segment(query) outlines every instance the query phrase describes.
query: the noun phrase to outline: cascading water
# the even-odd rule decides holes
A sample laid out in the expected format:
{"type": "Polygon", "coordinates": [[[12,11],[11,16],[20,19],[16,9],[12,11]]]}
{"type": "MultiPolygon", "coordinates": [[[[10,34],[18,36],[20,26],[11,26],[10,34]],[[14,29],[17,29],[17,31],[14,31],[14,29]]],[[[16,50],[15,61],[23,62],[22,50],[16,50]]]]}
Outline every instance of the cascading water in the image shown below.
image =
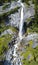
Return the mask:
{"type": "Polygon", "coordinates": [[[22,34],[23,22],[23,7],[22,5],[21,14],[21,19],[19,29],[19,35],[21,41],[22,38],[22,34]]]}
{"type": "MultiPolygon", "coordinates": [[[[21,2],[21,0],[18,1],[18,3],[20,3],[21,4],[21,20],[20,20],[20,25],[19,25],[19,39],[20,39],[19,42],[15,44],[14,46],[12,47],[12,49],[11,48],[8,51],[6,56],[6,60],[9,61],[11,64],[7,64],[6,63],[4,65],[23,65],[21,64],[21,58],[19,57],[19,54],[18,54],[17,49],[18,49],[18,43],[20,43],[20,41],[23,39],[23,34],[22,35],[23,23],[25,22],[23,21],[23,16],[24,14],[23,14],[24,6],[23,3],[21,2]],[[11,56],[13,56],[11,57],[11,56]],[[13,52],[13,53],[12,53],[13,52]],[[13,57],[13,58],[12,58],[13,57]]],[[[26,15],[25,18],[32,16],[29,14],[29,12],[26,15]]],[[[13,7],[11,6],[10,10],[13,7]]]]}
{"type": "Polygon", "coordinates": [[[23,37],[22,38],[22,34],[23,22],[23,9],[24,7],[23,2],[22,4],[20,0],[19,1],[22,7],[21,8],[21,18],[19,28],[19,37],[21,41],[23,37]]]}
{"type": "MultiPolygon", "coordinates": [[[[22,7],[21,8],[21,17],[19,30],[19,37],[21,41],[22,39],[22,34],[23,22],[23,9],[24,5],[20,2],[22,1],[20,0],[17,2],[20,3],[22,7]]],[[[20,58],[19,58],[18,54],[16,54],[18,46],[17,44],[13,45],[15,46],[14,50],[14,54],[13,55],[15,56],[14,60],[18,59],[17,60],[15,64],[16,65],[22,65],[21,62],[20,58]]]]}
{"type": "MultiPolygon", "coordinates": [[[[21,59],[17,51],[18,47],[18,46],[17,42],[12,49],[10,47],[10,51],[9,49],[6,56],[6,60],[10,62],[12,64],[6,64],[6,63],[5,61],[4,65],[22,65],[21,62],[21,60],[19,59],[21,59]],[[10,57],[13,56],[15,58],[10,57]],[[13,50],[13,54],[12,52],[13,50]]],[[[21,10],[22,8],[21,13],[21,18],[19,31],[19,37],[21,41],[22,37],[22,33],[23,21],[23,5],[20,1],[20,0],[17,2],[20,3],[22,7],[21,10]]],[[[11,9],[11,8],[10,7],[10,9],[11,9]]]]}

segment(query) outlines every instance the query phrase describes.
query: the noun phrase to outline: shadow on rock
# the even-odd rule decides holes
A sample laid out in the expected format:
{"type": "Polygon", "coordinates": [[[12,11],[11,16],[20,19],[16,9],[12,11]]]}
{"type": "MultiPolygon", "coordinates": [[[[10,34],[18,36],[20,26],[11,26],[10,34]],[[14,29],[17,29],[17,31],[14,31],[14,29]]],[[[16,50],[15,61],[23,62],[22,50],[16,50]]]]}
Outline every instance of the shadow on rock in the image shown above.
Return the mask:
{"type": "Polygon", "coordinates": [[[11,65],[11,62],[7,61],[6,59],[4,62],[4,65],[11,65]]]}

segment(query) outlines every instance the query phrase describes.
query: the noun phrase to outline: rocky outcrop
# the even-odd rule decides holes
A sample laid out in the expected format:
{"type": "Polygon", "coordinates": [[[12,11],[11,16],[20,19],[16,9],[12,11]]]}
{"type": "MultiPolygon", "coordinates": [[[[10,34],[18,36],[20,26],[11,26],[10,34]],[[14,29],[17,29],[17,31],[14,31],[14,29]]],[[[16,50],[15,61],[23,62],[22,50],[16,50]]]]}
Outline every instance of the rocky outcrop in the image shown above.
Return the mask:
{"type": "MultiPolygon", "coordinates": [[[[11,4],[9,3],[7,4],[7,3],[2,6],[0,6],[0,17],[2,17],[2,14],[4,18],[6,16],[11,15],[9,16],[11,25],[16,26],[14,27],[19,27],[20,18],[21,14],[20,16],[21,11],[20,13],[21,9],[20,7],[21,7],[20,3],[16,2],[12,2],[11,4]],[[6,6],[7,7],[3,10],[2,8],[4,8],[6,6]],[[5,5],[9,5],[9,7],[8,7],[5,5]]],[[[24,22],[25,22],[29,23],[30,22],[25,20],[30,17],[31,19],[34,15],[34,5],[32,3],[31,5],[27,7],[27,4],[25,4],[24,11],[24,22]]]]}

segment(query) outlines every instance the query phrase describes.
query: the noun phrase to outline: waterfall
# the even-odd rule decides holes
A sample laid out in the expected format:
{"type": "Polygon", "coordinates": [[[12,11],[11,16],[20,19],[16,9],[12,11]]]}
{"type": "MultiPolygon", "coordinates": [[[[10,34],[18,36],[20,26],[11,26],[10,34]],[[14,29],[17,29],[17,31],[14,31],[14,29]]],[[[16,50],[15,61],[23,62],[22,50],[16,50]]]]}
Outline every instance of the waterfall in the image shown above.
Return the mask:
{"type": "Polygon", "coordinates": [[[21,8],[21,18],[19,28],[19,37],[21,41],[23,37],[22,38],[22,34],[23,24],[23,6],[24,8],[23,2],[22,4],[20,0],[19,1],[22,7],[21,8]]]}
{"type": "Polygon", "coordinates": [[[22,33],[23,21],[23,8],[22,6],[21,13],[21,17],[19,29],[19,36],[21,40],[22,38],[22,33]]]}
{"type": "MultiPolygon", "coordinates": [[[[19,35],[19,38],[16,40],[17,41],[16,44],[14,44],[14,46],[12,48],[10,47],[10,49],[8,51],[6,55],[6,59],[8,61],[8,63],[6,61],[4,65],[22,65],[22,63],[21,63],[21,58],[20,57],[19,51],[17,51],[18,50],[18,46],[20,42],[23,39],[24,36],[23,36],[23,31],[22,30],[23,30],[23,24],[24,24],[24,21],[23,20],[24,20],[24,6],[23,3],[21,2],[21,0],[18,1],[18,3],[20,3],[21,4],[21,20],[20,20],[20,24],[19,24],[19,34],[18,35],[19,35]],[[6,63],[7,63],[7,64],[6,63]],[[10,63],[10,64],[9,63],[10,63]]],[[[31,8],[29,11],[25,12],[25,19],[29,18],[32,15],[32,13],[30,13],[31,8]]],[[[12,3],[10,9],[12,9],[12,3]]],[[[11,25],[12,25],[12,22],[11,22],[11,25]]],[[[13,17],[12,15],[11,17],[13,17]]],[[[12,21],[14,20],[12,19],[12,21]]],[[[16,21],[16,20],[15,20],[16,21]]],[[[27,39],[28,40],[28,39],[27,39]]]]}
{"type": "MultiPolygon", "coordinates": [[[[24,20],[23,22],[24,18],[25,18],[25,19],[30,17],[32,14],[31,15],[30,10],[27,12],[25,12],[25,16],[23,17],[24,13],[23,9],[24,11],[24,6],[22,2],[20,1],[22,0],[20,0],[17,2],[21,4],[21,18],[19,26],[19,35],[18,33],[19,37],[16,41],[16,45],[15,43],[14,45],[11,49],[11,46],[6,55],[6,63],[5,61],[4,65],[22,65],[20,56],[18,55],[20,55],[18,50],[17,52],[18,46],[20,42],[23,38],[23,31],[22,33],[23,28],[24,20]],[[7,64],[7,62],[8,62],[8,63],[7,64]]],[[[13,22],[14,22],[12,18],[11,26],[13,22]]],[[[10,9],[12,9],[13,5],[12,7],[12,3],[10,9]]],[[[10,17],[13,18],[13,15],[10,17]]],[[[28,40],[30,37],[27,38],[27,39],[28,40]]],[[[15,16],[14,18],[16,18],[15,16]]],[[[17,19],[18,19],[18,18],[17,17],[17,19]]],[[[16,22],[16,19],[15,20],[16,22]]]]}

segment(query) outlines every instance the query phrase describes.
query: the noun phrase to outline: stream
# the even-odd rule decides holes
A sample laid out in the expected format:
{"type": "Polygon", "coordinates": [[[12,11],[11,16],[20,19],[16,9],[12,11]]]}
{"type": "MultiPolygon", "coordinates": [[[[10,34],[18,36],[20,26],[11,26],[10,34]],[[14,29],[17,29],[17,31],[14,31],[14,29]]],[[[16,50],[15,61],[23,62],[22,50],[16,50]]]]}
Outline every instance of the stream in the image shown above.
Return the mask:
{"type": "MultiPolygon", "coordinates": [[[[18,43],[20,43],[20,42],[22,39],[22,33],[23,21],[23,5],[20,0],[17,2],[20,3],[22,7],[20,8],[22,8],[21,11],[21,18],[20,22],[19,35],[19,40],[20,38],[19,42],[15,44],[12,48],[10,48],[6,55],[6,60],[8,60],[11,64],[12,65],[22,65],[21,60],[21,59],[18,52],[17,51],[18,47],[18,43]]],[[[5,61],[4,65],[10,65],[8,64],[10,63],[7,64],[5,61]]],[[[12,8],[11,6],[10,10],[12,8]]]]}
{"type": "MultiPolygon", "coordinates": [[[[29,35],[26,37],[23,36],[23,25],[25,20],[28,18],[34,15],[33,13],[34,13],[34,10],[30,8],[30,9],[25,9],[25,12],[24,12],[24,4],[21,2],[21,0],[17,1],[18,4],[20,3],[21,6],[21,15],[20,15],[20,18],[19,18],[19,16],[17,16],[18,15],[18,13],[12,14],[9,16],[9,19],[11,17],[11,20],[10,19],[11,23],[10,24],[12,26],[12,23],[15,24],[14,21],[16,21],[17,22],[20,19],[20,21],[17,26],[17,23],[16,23],[17,27],[19,27],[19,33],[18,33],[18,36],[17,39],[16,39],[15,44],[12,47],[10,47],[10,49],[7,51],[7,53],[6,53],[6,61],[4,62],[4,65],[22,65],[22,62],[21,61],[22,59],[20,55],[19,51],[17,51],[19,47],[18,46],[22,40],[23,39],[25,38],[27,41],[26,42],[31,39],[33,39],[33,37],[35,38],[35,35],[32,34],[32,35],[29,35]],[[19,19],[17,20],[16,17],[18,17],[19,19]],[[13,15],[15,19],[13,20],[13,15]],[[25,16],[24,16],[24,13],[25,13],[25,16]],[[31,12],[31,10],[33,11],[31,12]],[[27,10],[29,10],[27,11],[27,10]],[[18,25],[20,25],[18,26],[18,25]],[[16,15],[17,14],[17,15],[16,15]],[[16,16],[16,17],[15,17],[16,16]]],[[[9,8],[9,10],[12,9],[12,4],[11,4],[11,7],[9,8]]],[[[5,32],[1,34],[4,34],[5,32]]],[[[37,37],[37,34],[36,37],[37,37]]],[[[8,32],[9,32],[9,31],[8,32]]]]}

